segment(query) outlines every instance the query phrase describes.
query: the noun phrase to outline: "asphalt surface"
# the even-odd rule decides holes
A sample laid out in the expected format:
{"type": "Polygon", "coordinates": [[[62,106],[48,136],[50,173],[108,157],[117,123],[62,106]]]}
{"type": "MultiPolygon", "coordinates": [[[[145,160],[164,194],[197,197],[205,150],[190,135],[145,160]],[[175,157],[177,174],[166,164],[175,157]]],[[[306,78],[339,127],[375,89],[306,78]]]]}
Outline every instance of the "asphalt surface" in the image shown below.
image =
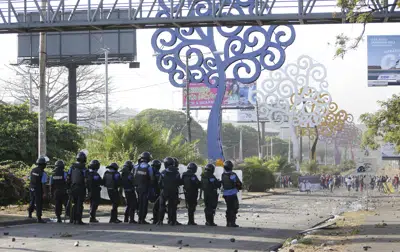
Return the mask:
{"type": "MultiPolygon", "coordinates": [[[[48,251],[118,251],[175,251],[180,250],[195,251],[270,251],[271,247],[322,221],[331,215],[359,208],[360,196],[354,192],[349,193],[344,190],[338,190],[333,193],[326,191],[315,192],[310,195],[298,192],[244,200],[240,207],[237,223],[241,228],[225,228],[225,204],[220,203],[216,218],[217,227],[210,227],[204,226],[204,220],[203,207],[199,206],[195,218],[199,226],[164,226],[124,224],[108,224],[108,217],[100,217],[101,223],[82,226],[54,223],[21,225],[1,228],[0,235],[0,251],[29,251],[33,252],[48,251]],[[79,247],[74,246],[79,240],[79,247]]],[[[178,220],[182,223],[187,223],[186,211],[180,210],[178,220]]],[[[150,212],[148,218],[152,217],[150,212]]]]}

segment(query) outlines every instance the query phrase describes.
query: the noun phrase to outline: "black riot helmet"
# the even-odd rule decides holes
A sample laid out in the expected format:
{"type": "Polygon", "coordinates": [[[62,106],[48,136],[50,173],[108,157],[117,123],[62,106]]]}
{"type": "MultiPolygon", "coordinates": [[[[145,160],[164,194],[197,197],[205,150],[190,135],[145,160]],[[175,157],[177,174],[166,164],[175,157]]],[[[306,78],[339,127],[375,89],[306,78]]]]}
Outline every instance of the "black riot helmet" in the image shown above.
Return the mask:
{"type": "Polygon", "coordinates": [[[232,162],[230,160],[226,160],[228,161],[225,161],[223,166],[224,166],[225,171],[231,171],[233,170],[233,166],[234,166],[232,162]]]}
{"type": "Polygon", "coordinates": [[[36,162],[36,166],[37,165],[40,167],[44,167],[42,168],[46,167],[47,162],[46,161],[45,157],[39,157],[36,162]]]}
{"type": "Polygon", "coordinates": [[[164,160],[164,164],[165,168],[172,167],[173,167],[175,163],[173,158],[169,157],[166,157],[164,160]]]}
{"type": "Polygon", "coordinates": [[[65,162],[61,160],[57,160],[59,161],[56,161],[55,166],[56,170],[58,168],[64,170],[65,168],[65,162]]]}
{"type": "Polygon", "coordinates": [[[100,167],[100,162],[97,160],[92,160],[89,165],[89,169],[94,170],[98,170],[100,167]]]}
{"type": "Polygon", "coordinates": [[[138,163],[145,162],[147,163],[151,161],[152,157],[151,153],[149,152],[143,152],[140,156],[138,161],[140,162],[138,163]]]}
{"type": "Polygon", "coordinates": [[[205,168],[205,171],[209,172],[214,173],[215,169],[215,166],[212,164],[207,164],[205,168]]]}
{"type": "Polygon", "coordinates": [[[118,170],[119,168],[118,164],[114,163],[111,163],[107,168],[109,169],[118,170]]]}
{"type": "Polygon", "coordinates": [[[132,161],[129,160],[124,163],[124,167],[127,167],[131,172],[134,166],[132,162],[132,161]]]}
{"type": "Polygon", "coordinates": [[[192,172],[195,173],[197,172],[198,166],[194,163],[189,163],[187,167],[187,170],[192,172]]]}
{"type": "Polygon", "coordinates": [[[177,158],[173,157],[174,163],[174,167],[178,168],[179,166],[179,160],[177,158]]]}
{"type": "Polygon", "coordinates": [[[161,161],[159,160],[153,160],[152,165],[152,166],[155,170],[159,171],[161,167],[161,161]]]}
{"type": "Polygon", "coordinates": [[[76,157],[76,160],[80,163],[86,163],[87,161],[87,157],[85,153],[83,152],[79,152],[76,157]]]}

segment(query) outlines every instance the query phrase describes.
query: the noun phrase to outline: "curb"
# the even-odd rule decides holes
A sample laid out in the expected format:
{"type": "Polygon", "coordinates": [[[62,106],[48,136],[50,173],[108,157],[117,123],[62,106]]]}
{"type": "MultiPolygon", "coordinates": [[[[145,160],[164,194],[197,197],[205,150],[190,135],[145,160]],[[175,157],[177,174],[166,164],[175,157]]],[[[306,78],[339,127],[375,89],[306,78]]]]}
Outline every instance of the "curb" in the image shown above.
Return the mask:
{"type": "MultiPolygon", "coordinates": [[[[32,224],[36,223],[36,219],[34,218],[28,219],[28,218],[26,219],[10,221],[0,222],[0,227],[13,226],[19,225],[32,224]]],[[[50,220],[50,218],[43,218],[44,221],[49,222],[50,220]]]]}

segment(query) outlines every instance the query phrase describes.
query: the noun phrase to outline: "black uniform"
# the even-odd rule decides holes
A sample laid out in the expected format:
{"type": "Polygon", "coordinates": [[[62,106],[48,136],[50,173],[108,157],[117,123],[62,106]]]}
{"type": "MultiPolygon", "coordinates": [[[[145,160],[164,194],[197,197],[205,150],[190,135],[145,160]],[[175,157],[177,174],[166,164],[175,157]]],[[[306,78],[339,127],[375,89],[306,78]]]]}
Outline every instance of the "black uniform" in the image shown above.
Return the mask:
{"type": "Polygon", "coordinates": [[[135,212],[137,209],[137,198],[135,190],[134,181],[134,176],[132,172],[133,167],[133,163],[131,161],[127,161],[124,165],[122,171],[121,169],[122,184],[124,191],[125,195],[126,207],[124,217],[124,222],[134,223],[138,223],[134,220],[135,212]]]}
{"type": "Polygon", "coordinates": [[[119,189],[121,185],[121,177],[119,172],[118,171],[119,166],[115,163],[111,163],[107,168],[109,169],[105,172],[104,177],[104,183],[108,193],[110,200],[112,204],[112,208],[110,218],[110,223],[118,223],[123,222],[118,219],[118,207],[120,199],[119,194],[119,189]]]}
{"type": "Polygon", "coordinates": [[[43,169],[46,167],[46,161],[44,157],[40,157],[36,162],[37,167],[33,168],[30,174],[30,202],[28,210],[28,214],[30,218],[32,218],[32,214],[36,207],[37,223],[46,223],[42,219],[43,198],[46,194],[45,189],[45,185],[47,176],[43,169]]]}
{"type": "MultiPolygon", "coordinates": [[[[55,202],[55,213],[57,218],[57,222],[60,223],[62,222],[61,218],[62,212],[62,205],[66,205],[68,197],[66,189],[66,172],[64,171],[65,165],[66,164],[62,161],[57,161],[50,180],[51,180],[51,190],[53,194],[55,202]]],[[[67,208],[66,211],[67,213],[67,208]]]]}
{"type": "Polygon", "coordinates": [[[188,164],[188,169],[187,171],[183,173],[182,177],[184,188],[186,206],[188,210],[188,225],[196,225],[195,221],[194,220],[194,214],[196,209],[199,189],[200,189],[201,185],[200,181],[198,179],[196,174],[197,170],[197,165],[193,163],[189,163],[191,164],[188,164]]]}
{"type": "Polygon", "coordinates": [[[221,186],[221,182],[214,176],[215,166],[211,164],[208,164],[205,169],[205,171],[202,175],[201,181],[204,198],[205,210],[206,225],[211,226],[216,226],[215,222],[214,224],[214,219],[215,211],[217,207],[218,203],[218,190],[221,186]]]}
{"type": "Polygon", "coordinates": [[[153,224],[159,223],[158,222],[159,217],[160,201],[160,188],[158,182],[160,178],[161,174],[159,171],[161,167],[161,161],[157,160],[153,160],[151,167],[152,166],[155,179],[156,183],[153,183],[150,194],[149,199],[150,202],[154,203],[152,211],[153,211],[153,224]]]}
{"type": "Polygon", "coordinates": [[[151,155],[148,151],[141,154],[141,155],[138,161],[139,164],[135,167],[135,174],[134,178],[135,180],[135,184],[137,188],[138,202],[139,210],[138,208],[139,218],[139,224],[150,224],[146,220],[148,204],[148,197],[149,191],[151,187],[154,182],[154,175],[152,167],[148,164],[151,160],[151,155]]]}
{"type": "Polygon", "coordinates": [[[89,170],[87,174],[87,187],[90,204],[90,222],[92,223],[96,223],[100,222],[96,219],[96,213],[101,200],[101,186],[104,185],[103,179],[101,177],[98,172],[99,167],[100,169],[100,164],[98,160],[92,160],[90,164],[89,165],[89,170]]]}
{"type": "Polygon", "coordinates": [[[163,161],[166,168],[161,174],[159,184],[161,189],[162,189],[161,193],[160,204],[160,213],[159,220],[158,224],[162,225],[165,213],[166,204],[168,201],[168,220],[171,225],[177,225],[181,224],[177,222],[177,207],[179,199],[179,186],[183,184],[180,176],[179,171],[173,164],[173,158],[167,158],[163,161]]]}
{"type": "Polygon", "coordinates": [[[239,227],[236,223],[236,214],[238,213],[239,205],[237,194],[242,188],[242,183],[236,173],[232,172],[233,168],[233,163],[229,160],[224,162],[224,167],[225,171],[222,175],[222,184],[224,191],[223,190],[224,197],[227,207],[226,213],[227,227],[239,227]]]}
{"type": "Polygon", "coordinates": [[[67,179],[67,183],[69,184],[71,197],[73,205],[72,209],[72,213],[70,217],[70,223],[79,224],[81,225],[86,223],[82,223],[83,205],[86,195],[86,174],[87,170],[85,165],[86,161],[86,154],[80,152],[77,156],[77,163],[73,164],[68,172],[67,179]]]}

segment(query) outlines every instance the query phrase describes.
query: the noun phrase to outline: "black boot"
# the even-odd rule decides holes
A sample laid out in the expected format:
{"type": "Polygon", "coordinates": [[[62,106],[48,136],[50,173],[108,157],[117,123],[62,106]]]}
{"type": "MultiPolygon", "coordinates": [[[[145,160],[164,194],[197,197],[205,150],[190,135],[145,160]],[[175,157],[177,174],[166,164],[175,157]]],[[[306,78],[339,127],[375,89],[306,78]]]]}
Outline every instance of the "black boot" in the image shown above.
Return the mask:
{"type": "Polygon", "coordinates": [[[28,210],[28,218],[32,218],[32,212],[29,212],[28,210]]]}
{"type": "Polygon", "coordinates": [[[129,216],[125,214],[124,219],[124,223],[128,223],[129,221],[129,216]]]}
{"type": "Polygon", "coordinates": [[[188,225],[197,225],[194,220],[194,212],[189,212],[188,215],[188,225]]]}
{"type": "Polygon", "coordinates": [[[89,221],[91,223],[98,223],[99,222],[95,217],[91,217],[89,221]]]}
{"type": "Polygon", "coordinates": [[[218,225],[214,223],[214,214],[211,214],[210,216],[211,226],[216,226],[218,225]]]}
{"type": "Polygon", "coordinates": [[[76,223],[74,224],[81,225],[85,225],[87,224],[83,222],[81,218],[80,220],[76,221],[76,223]]]}
{"type": "Polygon", "coordinates": [[[61,216],[57,216],[57,223],[62,223],[62,221],[61,216]]]}
{"type": "Polygon", "coordinates": [[[230,219],[228,215],[226,215],[226,227],[231,227],[232,224],[230,219]]]}
{"type": "Polygon", "coordinates": [[[231,227],[238,227],[240,226],[236,224],[236,215],[233,215],[231,219],[231,227]]]}
{"type": "Polygon", "coordinates": [[[42,224],[47,222],[45,221],[40,217],[37,218],[37,223],[42,223],[42,224]]]}

